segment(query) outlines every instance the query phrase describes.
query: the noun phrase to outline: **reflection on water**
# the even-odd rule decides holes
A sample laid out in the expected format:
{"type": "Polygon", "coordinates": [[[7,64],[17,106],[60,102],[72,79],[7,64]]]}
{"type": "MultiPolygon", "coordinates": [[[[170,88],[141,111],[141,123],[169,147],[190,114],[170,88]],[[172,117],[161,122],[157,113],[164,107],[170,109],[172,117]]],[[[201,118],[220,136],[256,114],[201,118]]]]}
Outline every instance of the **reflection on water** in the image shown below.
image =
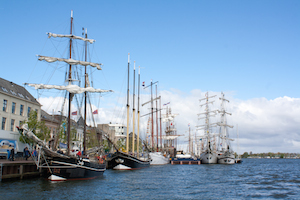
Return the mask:
{"type": "Polygon", "coordinates": [[[300,159],[244,159],[243,164],[229,165],[176,165],[154,166],[144,169],[132,171],[118,171],[108,170],[104,173],[103,177],[98,179],[85,181],[50,182],[42,178],[4,182],[0,183],[0,199],[105,199],[210,199],[228,199],[259,198],[264,199],[281,198],[300,199],[300,174],[299,170],[300,164],[300,159]]]}

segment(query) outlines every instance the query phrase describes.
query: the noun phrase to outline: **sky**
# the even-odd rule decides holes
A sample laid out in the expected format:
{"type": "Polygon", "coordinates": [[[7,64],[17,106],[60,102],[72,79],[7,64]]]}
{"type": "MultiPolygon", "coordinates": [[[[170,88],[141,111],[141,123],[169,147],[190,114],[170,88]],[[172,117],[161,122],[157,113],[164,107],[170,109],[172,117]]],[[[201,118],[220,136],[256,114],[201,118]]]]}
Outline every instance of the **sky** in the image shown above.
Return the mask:
{"type": "MultiPolygon", "coordinates": [[[[114,90],[109,94],[103,94],[100,103],[95,103],[93,109],[99,109],[98,123],[124,123],[124,107],[126,103],[127,69],[128,53],[130,53],[131,81],[134,60],[141,69],[141,81],[149,86],[151,80],[158,81],[158,93],[162,98],[162,104],[169,102],[173,113],[179,113],[175,120],[179,135],[187,135],[189,123],[194,133],[199,122],[197,114],[202,112],[199,101],[208,91],[211,95],[223,93],[230,102],[226,108],[232,115],[228,117],[228,122],[234,126],[229,135],[236,140],[232,144],[234,150],[240,152],[300,152],[300,133],[299,129],[300,119],[300,92],[299,88],[300,60],[300,2],[296,0],[282,1],[271,0],[235,1],[184,1],[170,0],[136,1],[132,0],[124,1],[16,1],[0,1],[1,39],[0,57],[2,62],[1,77],[20,85],[26,82],[35,83],[63,83],[64,69],[57,65],[49,69],[45,63],[37,61],[36,55],[54,56],[53,52],[58,53],[58,49],[54,48],[54,43],[61,48],[63,44],[57,39],[51,40],[47,38],[46,32],[70,34],[70,12],[74,11],[74,34],[81,36],[82,27],[87,28],[89,37],[96,40],[96,44],[89,46],[95,62],[103,63],[102,69],[99,75],[93,77],[96,88],[114,90]],[[239,148],[237,144],[237,131],[239,135],[239,148]]],[[[59,93],[54,91],[38,92],[26,85],[27,90],[41,102],[43,109],[50,113],[57,113],[61,98],[59,93]]],[[[147,102],[150,96],[149,88],[141,90],[141,102],[147,102]]],[[[179,139],[182,148],[186,150],[187,137],[183,136],[179,139]]],[[[143,117],[141,126],[145,132],[147,128],[147,117],[143,117]]],[[[141,114],[146,113],[148,108],[142,108],[141,114]]],[[[214,106],[219,106],[220,102],[216,99],[214,106]]],[[[66,53],[66,46],[59,53],[66,53]]],[[[80,55],[80,49],[75,54],[80,55]]]]}

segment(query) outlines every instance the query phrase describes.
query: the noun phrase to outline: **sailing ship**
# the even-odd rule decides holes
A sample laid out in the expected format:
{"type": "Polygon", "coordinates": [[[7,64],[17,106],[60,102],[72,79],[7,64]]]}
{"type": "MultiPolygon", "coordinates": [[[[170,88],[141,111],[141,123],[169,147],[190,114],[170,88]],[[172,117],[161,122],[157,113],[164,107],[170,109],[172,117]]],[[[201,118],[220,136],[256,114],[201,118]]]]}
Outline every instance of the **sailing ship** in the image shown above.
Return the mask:
{"type": "Polygon", "coordinates": [[[86,150],[86,119],[87,97],[87,93],[96,93],[111,92],[111,90],[94,89],[93,87],[89,86],[87,70],[87,66],[90,66],[99,70],[101,70],[101,64],[89,62],[87,60],[87,43],[93,44],[95,40],[87,38],[87,31],[85,31],[85,37],[76,36],[72,34],[73,26],[73,11],[71,11],[70,35],[66,35],[50,33],[47,33],[49,38],[53,37],[68,38],[69,58],[58,58],[38,55],[38,60],[50,63],[55,62],[63,62],[67,64],[68,74],[66,82],[67,82],[67,86],[36,84],[25,84],[36,88],[34,89],[53,89],[64,90],[69,97],[68,109],[67,136],[67,147],[66,154],[59,153],[48,147],[45,142],[39,139],[32,131],[28,129],[28,125],[25,123],[19,128],[19,132],[24,136],[33,140],[40,146],[40,159],[36,163],[38,167],[44,169],[43,175],[47,178],[52,181],[75,180],[93,179],[103,175],[103,174],[106,169],[106,165],[103,160],[99,160],[101,150],[100,146],[90,150],[86,150]],[[83,157],[78,157],[70,154],[71,115],[71,102],[75,94],[84,94],[85,98],[84,117],[84,129],[83,152],[83,157]],[[85,66],[85,86],[81,87],[74,84],[74,80],[72,78],[72,66],[74,65],[85,66]],[[85,50],[85,61],[74,60],[72,57],[72,48],[73,40],[84,42],[85,50]]]}
{"type": "MultiPolygon", "coordinates": [[[[133,170],[138,169],[145,168],[150,166],[150,161],[148,157],[149,156],[144,157],[140,157],[139,148],[139,132],[140,112],[139,105],[140,97],[139,99],[140,85],[140,69],[139,67],[138,86],[138,117],[137,122],[138,120],[137,129],[137,152],[135,152],[135,64],[134,67],[134,71],[133,98],[133,122],[132,143],[132,150],[130,153],[129,148],[129,114],[129,83],[130,61],[130,54],[128,54],[128,74],[127,101],[127,125],[126,146],[126,152],[122,152],[117,148],[115,148],[116,151],[111,157],[108,161],[108,169],[121,170],[133,170]]],[[[115,147],[117,145],[115,145],[111,142],[115,147]]]]}
{"type": "Polygon", "coordinates": [[[205,101],[205,103],[200,105],[201,107],[205,105],[205,112],[201,113],[198,114],[198,120],[205,119],[205,124],[196,126],[198,131],[199,130],[204,130],[204,134],[201,136],[201,140],[203,145],[203,148],[201,148],[201,152],[200,157],[202,165],[203,164],[217,164],[217,153],[216,148],[214,144],[216,142],[214,136],[212,132],[212,127],[216,127],[217,125],[216,123],[212,123],[210,122],[210,118],[216,116],[217,112],[217,110],[210,110],[209,104],[213,104],[214,101],[210,101],[210,98],[213,98],[217,95],[209,96],[208,91],[205,96],[205,98],[199,100],[201,103],[201,101],[205,101]],[[204,116],[204,117],[201,116],[205,115],[204,116]]]}
{"type": "Polygon", "coordinates": [[[223,92],[222,91],[221,96],[219,99],[221,100],[221,109],[219,112],[221,116],[220,122],[218,123],[217,123],[220,128],[220,146],[221,148],[219,152],[218,153],[218,164],[235,164],[235,159],[234,152],[231,148],[230,141],[234,141],[229,136],[228,128],[233,128],[233,126],[227,124],[227,120],[226,115],[231,115],[231,113],[226,112],[225,107],[225,103],[228,102],[229,104],[229,100],[225,99],[225,96],[223,92]]]}
{"type": "Polygon", "coordinates": [[[163,147],[162,140],[167,138],[166,137],[162,135],[162,127],[161,123],[162,119],[161,114],[161,96],[157,96],[157,85],[158,81],[157,81],[153,83],[152,79],[150,85],[144,87],[144,89],[150,87],[151,93],[151,97],[150,101],[148,101],[142,104],[142,106],[144,106],[150,103],[151,103],[151,112],[147,114],[146,114],[142,116],[150,115],[148,122],[147,137],[149,140],[148,144],[145,144],[148,146],[150,159],[151,157],[150,165],[164,165],[169,163],[170,162],[169,157],[169,153],[163,147]],[[154,99],[153,96],[152,91],[153,85],[156,85],[156,96],[154,99]],[[156,123],[154,123],[154,112],[156,116],[156,123]],[[155,135],[154,124],[156,124],[156,136],[155,135]],[[158,99],[160,102],[160,108],[158,108],[158,99]],[[154,107],[154,102],[156,102],[156,107],[154,107]],[[160,120],[158,120],[158,115],[160,115],[160,120]]]}

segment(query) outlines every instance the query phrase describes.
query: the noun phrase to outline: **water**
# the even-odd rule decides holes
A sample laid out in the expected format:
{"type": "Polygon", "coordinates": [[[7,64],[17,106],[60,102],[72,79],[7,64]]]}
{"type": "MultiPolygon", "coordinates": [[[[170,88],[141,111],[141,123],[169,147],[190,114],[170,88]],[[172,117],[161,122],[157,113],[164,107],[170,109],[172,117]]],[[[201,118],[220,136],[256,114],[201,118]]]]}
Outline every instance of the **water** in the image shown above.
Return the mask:
{"type": "Polygon", "coordinates": [[[242,164],[230,165],[174,165],[154,166],[144,169],[132,171],[121,171],[107,170],[104,174],[102,178],[86,181],[78,181],[58,182],[52,183],[42,178],[12,181],[0,183],[0,199],[281,199],[285,198],[290,199],[300,199],[300,159],[244,159],[242,164]]]}

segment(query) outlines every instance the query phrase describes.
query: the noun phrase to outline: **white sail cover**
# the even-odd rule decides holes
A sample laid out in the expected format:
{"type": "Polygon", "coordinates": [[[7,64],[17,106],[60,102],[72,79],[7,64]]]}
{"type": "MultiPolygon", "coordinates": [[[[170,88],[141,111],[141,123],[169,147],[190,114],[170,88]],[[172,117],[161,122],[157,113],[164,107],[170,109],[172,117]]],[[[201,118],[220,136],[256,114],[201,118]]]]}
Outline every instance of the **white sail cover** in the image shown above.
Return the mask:
{"type": "Polygon", "coordinates": [[[80,61],[72,59],[57,58],[53,57],[44,56],[38,55],[39,58],[37,59],[41,61],[44,60],[47,62],[54,62],[58,61],[65,62],[71,65],[81,65],[86,66],[91,65],[89,66],[95,67],[99,70],[101,70],[101,64],[97,63],[88,62],[84,61],[80,61]]]}
{"type": "Polygon", "coordinates": [[[111,90],[107,90],[97,89],[91,88],[93,87],[82,88],[76,85],[71,85],[63,86],[53,85],[35,84],[25,83],[25,85],[28,85],[32,87],[35,87],[35,89],[51,89],[66,90],[71,93],[78,94],[85,92],[99,93],[108,92],[114,92],[111,90]]]}
{"type": "Polygon", "coordinates": [[[52,33],[46,33],[48,34],[48,38],[55,37],[55,38],[58,37],[64,38],[64,37],[72,39],[79,39],[85,41],[86,41],[92,44],[93,43],[96,41],[93,39],[83,38],[79,36],[71,35],[56,34],[52,33]]]}
{"type": "Polygon", "coordinates": [[[60,154],[56,152],[51,150],[44,141],[40,140],[30,129],[29,131],[28,124],[26,123],[24,123],[19,130],[20,133],[24,136],[35,141],[38,145],[42,147],[42,149],[46,154],[50,156],[54,156],[64,158],[69,158],[68,156],[60,154]]]}
{"type": "Polygon", "coordinates": [[[166,136],[168,135],[164,135],[161,137],[159,135],[159,139],[162,138],[162,139],[167,140],[173,140],[179,137],[181,135],[172,135],[166,136]]]}

